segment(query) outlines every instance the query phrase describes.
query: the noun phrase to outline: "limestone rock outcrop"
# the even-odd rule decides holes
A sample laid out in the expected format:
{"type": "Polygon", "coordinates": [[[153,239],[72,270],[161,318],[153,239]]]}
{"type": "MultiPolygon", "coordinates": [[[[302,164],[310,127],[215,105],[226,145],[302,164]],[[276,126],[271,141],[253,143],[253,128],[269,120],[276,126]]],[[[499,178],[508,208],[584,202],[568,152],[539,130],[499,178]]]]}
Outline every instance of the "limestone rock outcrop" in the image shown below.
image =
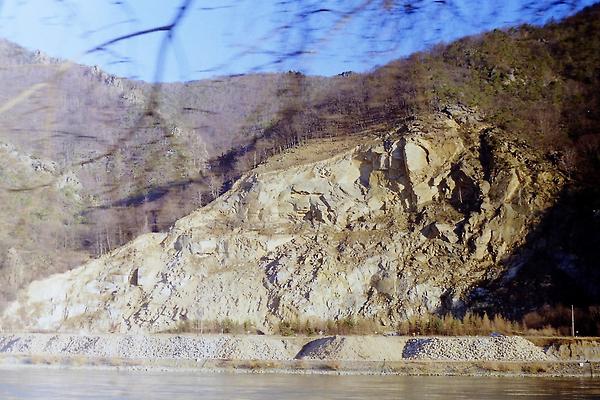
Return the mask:
{"type": "Polygon", "coordinates": [[[564,178],[524,143],[511,141],[503,132],[478,122],[475,112],[463,111],[458,118],[450,112],[425,120],[415,120],[383,137],[352,137],[333,155],[322,156],[325,142],[313,141],[279,157],[294,161],[282,169],[273,161],[259,167],[235,183],[231,190],[209,205],[178,221],[168,233],[144,235],[111,253],[74,270],[32,283],[3,313],[2,327],[45,330],[134,331],[163,331],[187,320],[229,320],[252,323],[269,333],[281,320],[338,319],[349,317],[373,319],[387,326],[411,315],[459,309],[479,282],[519,266],[513,255],[542,211],[553,204],[564,178]]]}

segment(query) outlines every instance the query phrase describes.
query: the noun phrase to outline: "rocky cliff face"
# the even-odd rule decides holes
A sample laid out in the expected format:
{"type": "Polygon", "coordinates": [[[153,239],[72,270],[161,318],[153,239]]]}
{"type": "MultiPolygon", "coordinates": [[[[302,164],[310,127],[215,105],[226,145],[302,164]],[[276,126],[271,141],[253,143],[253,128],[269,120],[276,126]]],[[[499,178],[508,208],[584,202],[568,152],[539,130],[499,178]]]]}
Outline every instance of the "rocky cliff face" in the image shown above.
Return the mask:
{"type": "Polygon", "coordinates": [[[543,211],[553,204],[565,179],[535,151],[503,132],[480,122],[475,112],[461,109],[451,109],[434,117],[413,120],[382,137],[357,137],[309,142],[262,165],[238,181],[231,190],[207,206],[178,221],[168,233],[145,235],[105,256],[72,271],[30,284],[4,312],[2,327],[57,330],[127,331],[134,330],[159,331],[172,328],[184,320],[221,320],[248,321],[269,332],[280,320],[367,318],[387,325],[411,315],[460,309],[482,281],[495,278],[512,279],[524,261],[515,252],[543,211]]]}

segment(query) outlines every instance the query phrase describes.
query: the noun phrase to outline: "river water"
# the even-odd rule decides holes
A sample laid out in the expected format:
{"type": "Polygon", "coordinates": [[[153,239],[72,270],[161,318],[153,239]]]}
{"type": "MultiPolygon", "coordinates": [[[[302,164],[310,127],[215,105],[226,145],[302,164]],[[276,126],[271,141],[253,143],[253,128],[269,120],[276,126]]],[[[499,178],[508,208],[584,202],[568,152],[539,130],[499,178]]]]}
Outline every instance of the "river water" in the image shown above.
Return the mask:
{"type": "Polygon", "coordinates": [[[515,397],[522,399],[600,399],[600,379],[552,378],[461,377],[356,376],[260,374],[216,374],[181,372],[145,372],[106,370],[26,369],[0,370],[0,400],[23,399],[65,400],[74,399],[176,399],[180,400],[193,399],[247,399],[252,400],[283,399],[287,400],[300,399],[367,399],[372,400],[395,399],[500,399],[515,397]]]}

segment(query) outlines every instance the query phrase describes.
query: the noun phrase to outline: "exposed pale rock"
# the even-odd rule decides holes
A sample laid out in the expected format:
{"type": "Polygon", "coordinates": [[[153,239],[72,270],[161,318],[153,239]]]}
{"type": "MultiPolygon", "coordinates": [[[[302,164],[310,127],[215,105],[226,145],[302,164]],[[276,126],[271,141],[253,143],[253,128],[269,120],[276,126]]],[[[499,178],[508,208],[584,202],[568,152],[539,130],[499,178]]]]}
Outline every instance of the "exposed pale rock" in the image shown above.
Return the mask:
{"type": "Polygon", "coordinates": [[[179,220],[167,234],[147,234],[116,250],[77,269],[30,284],[6,310],[1,320],[2,325],[22,329],[116,331],[159,331],[172,328],[183,321],[197,319],[247,321],[269,333],[282,320],[365,318],[389,324],[411,315],[443,311],[461,306],[463,297],[474,289],[488,270],[498,270],[497,264],[521,243],[539,211],[551,204],[560,187],[557,172],[533,154],[526,158],[514,150],[518,145],[495,139],[497,133],[476,125],[466,130],[450,118],[440,116],[428,127],[416,123],[383,139],[371,138],[357,139],[357,146],[323,160],[311,160],[316,144],[296,150],[295,156],[304,155],[292,167],[281,169],[261,167],[237,181],[231,190],[210,204],[179,220]],[[480,140],[488,140],[485,149],[480,148],[480,140]],[[528,175],[532,164],[538,173],[528,175]],[[493,160],[490,165],[481,162],[483,158],[493,160]]]}
{"type": "Polygon", "coordinates": [[[414,179],[415,178],[419,177],[422,171],[427,169],[429,166],[429,162],[428,155],[429,151],[421,144],[410,142],[405,144],[403,153],[405,162],[405,165],[410,177],[414,179]]]}

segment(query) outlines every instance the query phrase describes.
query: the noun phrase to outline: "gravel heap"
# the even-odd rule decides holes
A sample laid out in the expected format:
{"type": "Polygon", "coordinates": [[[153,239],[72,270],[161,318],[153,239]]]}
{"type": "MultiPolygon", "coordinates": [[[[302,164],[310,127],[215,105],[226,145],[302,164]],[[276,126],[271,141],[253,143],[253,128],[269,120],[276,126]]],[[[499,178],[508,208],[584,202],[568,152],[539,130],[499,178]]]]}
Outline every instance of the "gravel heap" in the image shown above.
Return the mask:
{"type": "Polygon", "coordinates": [[[251,336],[239,337],[224,335],[191,336],[171,335],[136,336],[132,335],[81,335],[59,334],[55,335],[35,334],[20,334],[18,335],[0,335],[0,353],[14,353],[60,355],[80,355],[94,357],[113,357],[139,359],[149,358],[210,359],[267,360],[288,360],[293,358],[298,349],[293,347],[286,341],[271,337],[251,336]]]}
{"type": "Polygon", "coordinates": [[[549,360],[553,358],[544,353],[542,349],[523,338],[515,336],[498,336],[496,337],[440,337],[412,339],[407,342],[403,352],[403,357],[407,359],[461,361],[483,360],[498,361],[534,361],[549,360]]]}
{"type": "Polygon", "coordinates": [[[403,350],[406,340],[402,338],[392,338],[377,336],[333,336],[314,340],[306,344],[295,358],[302,359],[329,360],[347,360],[354,361],[359,360],[380,361],[384,360],[391,361],[398,361],[402,360],[403,350]]]}
{"type": "Polygon", "coordinates": [[[197,335],[117,335],[33,334],[0,334],[0,353],[16,353],[34,355],[80,356],[102,358],[151,359],[180,359],[279,360],[303,359],[353,361],[394,361],[411,360],[470,361],[482,360],[499,361],[535,361],[556,359],[525,339],[518,337],[443,337],[418,338],[373,336],[334,336],[315,339],[285,338],[269,336],[197,335]]]}

